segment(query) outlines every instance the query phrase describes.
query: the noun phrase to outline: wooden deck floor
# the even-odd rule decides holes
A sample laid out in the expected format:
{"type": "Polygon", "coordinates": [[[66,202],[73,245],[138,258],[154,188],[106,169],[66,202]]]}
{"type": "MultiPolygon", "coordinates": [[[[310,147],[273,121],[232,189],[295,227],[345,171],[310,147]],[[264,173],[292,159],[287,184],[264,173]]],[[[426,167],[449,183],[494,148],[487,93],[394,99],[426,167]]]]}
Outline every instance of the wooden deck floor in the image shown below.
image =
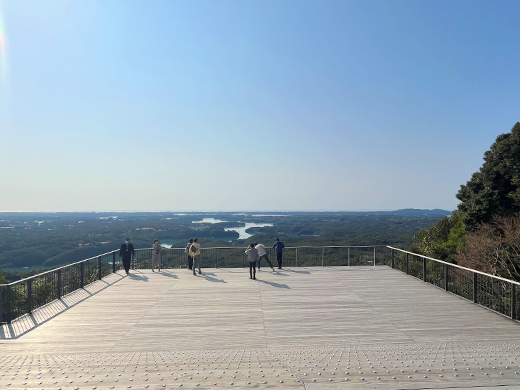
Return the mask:
{"type": "Polygon", "coordinates": [[[171,388],[180,386],[202,388],[368,388],[493,388],[501,384],[513,390],[520,386],[520,324],[387,267],[289,268],[275,273],[265,268],[251,281],[245,269],[206,269],[201,276],[194,276],[187,270],[169,270],[159,273],[143,270],[126,277],[118,274],[43,309],[0,330],[0,388],[171,388]]]}

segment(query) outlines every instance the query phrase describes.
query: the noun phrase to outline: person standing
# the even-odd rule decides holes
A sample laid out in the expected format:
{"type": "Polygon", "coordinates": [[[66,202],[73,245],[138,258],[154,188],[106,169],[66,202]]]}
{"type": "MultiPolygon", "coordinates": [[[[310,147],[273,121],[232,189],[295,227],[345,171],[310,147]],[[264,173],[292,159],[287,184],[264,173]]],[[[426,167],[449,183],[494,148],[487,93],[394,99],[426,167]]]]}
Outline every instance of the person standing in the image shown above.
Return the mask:
{"type": "Polygon", "coordinates": [[[266,258],[265,259],[269,265],[270,268],[274,271],[272,264],[269,259],[265,246],[262,244],[255,243],[254,245],[258,252],[259,260],[258,258],[257,265],[259,272],[260,270],[260,265],[262,258],[266,258]]]}
{"type": "Polygon", "coordinates": [[[151,267],[152,265],[152,271],[155,272],[153,268],[158,268],[158,272],[160,272],[161,268],[161,251],[162,247],[158,239],[155,239],[153,244],[152,251],[152,262],[151,267]]]}
{"type": "Polygon", "coordinates": [[[259,258],[258,254],[258,250],[255,248],[255,244],[251,243],[245,252],[248,257],[249,263],[250,279],[252,279],[256,280],[256,264],[259,258]]]}
{"type": "Polygon", "coordinates": [[[278,268],[281,269],[282,269],[283,252],[284,246],[283,242],[280,241],[279,238],[276,238],[273,248],[274,248],[277,256],[278,268]]]}
{"type": "Polygon", "coordinates": [[[121,245],[121,247],[119,253],[119,257],[122,258],[123,266],[126,273],[128,276],[130,267],[132,256],[134,256],[134,247],[132,243],[131,244],[129,238],[126,238],[125,243],[121,245]]]}
{"type": "Polygon", "coordinates": [[[190,247],[192,246],[194,240],[192,239],[194,238],[190,238],[189,243],[188,241],[187,245],[185,249],[185,252],[188,256],[188,266],[189,270],[192,270],[193,264],[193,258],[190,251],[190,247]]]}
{"type": "Polygon", "coordinates": [[[190,251],[192,255],[193,261],[193,266],[192,264],[193,270],[193,275],[196,275],[196,267],[198,267],[198,272],[200,276],[201,272],[201,263],[200,265],[201,260],[201,256],[200,245],[197,238],[194,238],[193,241],[192,245],[190,247],[190,251]]]}

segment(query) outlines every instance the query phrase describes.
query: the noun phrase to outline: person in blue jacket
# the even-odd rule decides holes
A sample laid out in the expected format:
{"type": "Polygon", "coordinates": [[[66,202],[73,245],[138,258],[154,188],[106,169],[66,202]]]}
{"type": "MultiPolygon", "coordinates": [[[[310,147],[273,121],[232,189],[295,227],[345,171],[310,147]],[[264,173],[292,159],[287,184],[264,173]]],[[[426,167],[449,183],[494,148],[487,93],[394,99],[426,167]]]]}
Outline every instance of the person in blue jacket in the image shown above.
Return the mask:
{"type": "Polygon", "coordinates": [[[277,256],[278,268],[281,269],[282,269],[282,265],[283,253],[284,246],[283,242],[280,241],[279,238],[276,238],[273,248],[274,248],[277,256]]]}

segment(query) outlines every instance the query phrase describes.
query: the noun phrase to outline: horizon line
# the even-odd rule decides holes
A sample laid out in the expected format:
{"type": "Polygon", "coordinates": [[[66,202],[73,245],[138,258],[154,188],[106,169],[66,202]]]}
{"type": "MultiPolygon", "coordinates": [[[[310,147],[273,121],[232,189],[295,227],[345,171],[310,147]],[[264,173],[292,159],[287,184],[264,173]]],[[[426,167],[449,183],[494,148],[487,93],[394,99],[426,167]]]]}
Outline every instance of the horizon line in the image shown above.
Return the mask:
{"type": "Polygon", "coordinates": [[[407,210],[439,210],[451,212],[454,210],[438,208],[418,208],[408,207],[410,208],[388,209],[371,209],[349,210],[271,210],[221,210],[217,211],[213,210],[165,210],[96,210],[70,211],[0,211],[0,214],[7,213],[66,213],[180,213],[184,214],[205,213],[207,214],[212,213],[268,213],[266,212],[275,213],[301,213],[305,212],[307,213],[340,212],[385,212],[407,210]]]}

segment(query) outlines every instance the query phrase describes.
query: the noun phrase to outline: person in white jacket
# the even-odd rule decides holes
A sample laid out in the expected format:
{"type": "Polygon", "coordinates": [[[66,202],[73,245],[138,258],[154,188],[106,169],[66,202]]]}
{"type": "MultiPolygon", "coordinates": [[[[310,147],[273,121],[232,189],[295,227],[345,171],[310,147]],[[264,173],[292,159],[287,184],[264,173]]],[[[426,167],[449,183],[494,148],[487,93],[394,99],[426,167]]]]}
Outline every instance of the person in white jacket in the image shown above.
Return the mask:
{"type": "Polygon", "coordinates": [[[248,247],[245,252],[248,258],[249,264],[250,275],[250,279],[252,279],[256,280],[256,269],[255,267],[259,257],[257,249],[256,249],[254,244],[253,243],[248,246],[248,247]]]}
{"type": "Polygon", "coordinates": [[[257,262],[257,266],[259,271],[260,271],[260,265],[262,258],[265,258],[271,269],[274,271],[274,269],[271,262],[270,261],[265,247],[263,244],[255,243],[254,245],[258,252],[259,258],[257,262]]]}

